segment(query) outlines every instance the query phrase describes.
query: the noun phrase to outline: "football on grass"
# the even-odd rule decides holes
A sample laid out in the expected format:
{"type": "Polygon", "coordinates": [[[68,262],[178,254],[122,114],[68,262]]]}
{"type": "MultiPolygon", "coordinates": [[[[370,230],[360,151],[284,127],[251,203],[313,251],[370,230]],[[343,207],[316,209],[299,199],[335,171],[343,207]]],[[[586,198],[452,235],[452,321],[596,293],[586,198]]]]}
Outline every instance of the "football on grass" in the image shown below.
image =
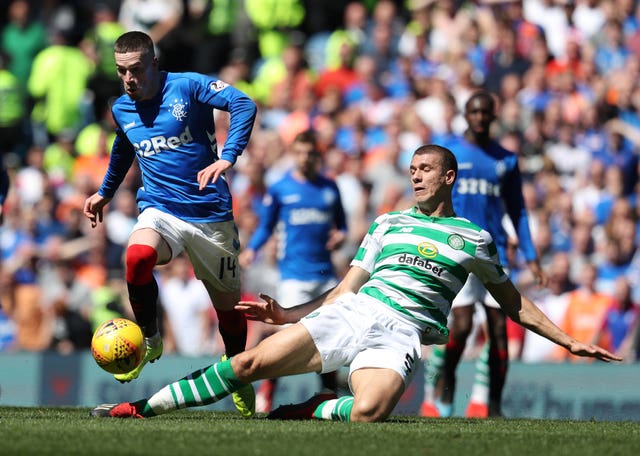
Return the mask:
{"type": "Polygon", "coordinates": [[[135,368],[140,362],[144,354],[145,345],[144,338],[141,328],[134,322],[128,319],[122,318],[114,318],[106,321],[99,326],[94,333],[92,340],[91,347],[92,354],[97,364],[106,371],[113,374],[120,374],[129,372],[135,368]]]}

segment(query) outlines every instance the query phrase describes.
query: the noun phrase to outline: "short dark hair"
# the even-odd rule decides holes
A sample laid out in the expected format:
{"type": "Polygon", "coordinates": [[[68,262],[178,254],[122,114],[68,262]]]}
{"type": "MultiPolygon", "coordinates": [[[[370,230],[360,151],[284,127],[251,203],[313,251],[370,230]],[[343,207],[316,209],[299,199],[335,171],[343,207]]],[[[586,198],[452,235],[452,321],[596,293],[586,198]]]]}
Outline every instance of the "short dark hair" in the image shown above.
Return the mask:
{"type": "Polygon", "coordinates": [[[114,45],[114,52],[118,53],[141,52],[143,56],[147,56],[155,57],[154,44],[150,36],[143,32],[139,31],[131,31],[123,34],[117,39],[114,45]]]}
{"type": "Polygon", "coordinates": [[[495,99],[493,95],[488,91],[484,90],[480,90],[475,92],[470,96],[465,105],[465,111],[469,111],[472,101],[479,99],[483,99],[488,101],[490,107],[492,112],[495,111],[495,99]]]}
{"type": "Polygon", "coordinates": [[[310,144],[314,146],[314,149],[317,145],[316,133],[312,130],[307,130],[299,133],[294,137],[294,143],[299,143],[310,144]]]}
{"type": "Polygon", "coordinates": [[[415,150],[413,155],[419,155],[432,153],[436,154],[440,156],[444,172],[452,169],[457,177],[458,171],[458,165],[457,160],[454,154],[448,148],[435,144],[427,144],[419,147],[415,150]]]}

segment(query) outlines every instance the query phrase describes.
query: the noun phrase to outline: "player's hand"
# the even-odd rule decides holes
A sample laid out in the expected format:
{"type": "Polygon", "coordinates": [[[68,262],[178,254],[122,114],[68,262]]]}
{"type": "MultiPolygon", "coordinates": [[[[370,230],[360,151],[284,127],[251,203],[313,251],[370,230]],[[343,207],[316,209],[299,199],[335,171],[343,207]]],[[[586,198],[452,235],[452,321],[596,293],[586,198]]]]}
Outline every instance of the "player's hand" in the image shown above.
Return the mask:
{"type": "Polygon", "coordinates": [[[276,300],[265,294],[262,293],[258,296],[265,301],[264,302],[254,301],[239,301],[235,308],[235,309],[244,313],[249,320],[260,321],[270,324],[281,325],[289,322],[286,318],[286,310],[280,306],[276,300]]]}
{"type": "Polygon", "coordinates": [[[232,163],[224,159],[220,159],[208,166],[204,169],[198,172],[197,176],[197,180],[199,184],[199,190],[203,190],[209,183],[215,183],[220,176],[227,170],[232,167],[232,163]]]}
{"type": "Polygon", "coordinates": [[[86,199],[84,205],[84,215],[89,219],[91,223],[91,227],[94,228],[98,223],[103,221],[103,210],[106,205],[112,198],[106,198],[96,193],[95,194],[86,199]]]}
{"type": "Polygon", "coordinates": [[[244,250],[238,255],[238,262],[241,268],[246,268],[250,266],[253,262],[255,258],[255,251],[252,249],[248,248],[244,250]]]}
{"type": "Polygon", "coordinates": [[[542,269],[538,260],[532,261],[528,263],[529,268],[533,276],[533,279],[536,285],[542,287],[546,287],[548,283],[548,278],[542,269]]]}
{"type": "Polygon", "coordinates": [[[606,362],[615,361],[622,361],[622,358],[618,356],[613,354],[601,347],[596,345],[590,344],[586,344],[578,341],[574,341],[568,349],[573,354],[578,356],[595,358],[606,362]]]}
{"type": "Polygon", "coordinates": [[[332,229],[329,234],[328,240],[325,247],[330,251],[340,248],[344,243],[346,239],[346,233],[343,231],[335,229],[332,229]]]}

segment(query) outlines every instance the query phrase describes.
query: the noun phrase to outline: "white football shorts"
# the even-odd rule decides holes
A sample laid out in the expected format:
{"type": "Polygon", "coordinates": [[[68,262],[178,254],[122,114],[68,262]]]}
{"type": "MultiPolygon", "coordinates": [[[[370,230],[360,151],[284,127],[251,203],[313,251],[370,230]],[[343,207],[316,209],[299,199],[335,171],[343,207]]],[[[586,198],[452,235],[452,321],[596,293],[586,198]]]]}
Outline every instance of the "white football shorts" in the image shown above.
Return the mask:
{"type": "Polygon", "coordinates": [[[278,303],[284,308],[290,308],[307,302],[317,297],[326,291],[336,286],[338,282],[336,278],[332,278],[325,280],[316,280],[306,281],[294,279],[285,279],[280,282],[278,286],[278,303]]]}
{"type": "Polygon", "coordinates": [[[477,303],[482,303],[491,308],[500,308],[499,304],[487,290],[478,277],[473,274],[469,274],[467,280],[458,294],[457,294],[452,303],[452,308],[458,308],[473,305],[477,303]]]}
{"type": "Polygon", "coordinates": [[[381,303],[367,299],[352,293],[346,293],[336,299],[335,303],[321,307],[299,321],[309,332],[322,358],[322,372],[332,372],[343,366],[349,366],[349,383],[351,387],[351,374],[358,369],[367,368],[379,368],[390,369],[398,373],[402,378],[406,389],[416,372],[416,364],[420,359],[421,352],[420,331],[395,315],[393,311],[381,303]]]}
{"type": "Polygon", "coordinates": [[[148,208],[139,215],[137,223],[133,226],[133,231],[145,228],[150,228],[159,233],[169,245],[172,253],[172,259],[179,255],[182,251],[186,252],[193,266],[196,278],[209,282],[218,290],[224,292],[232,292],[240,289],[240,272],[237,260],[239,245],[238,232],[234,221],[199,223],[188,222],[154,208],[148,208]]]}

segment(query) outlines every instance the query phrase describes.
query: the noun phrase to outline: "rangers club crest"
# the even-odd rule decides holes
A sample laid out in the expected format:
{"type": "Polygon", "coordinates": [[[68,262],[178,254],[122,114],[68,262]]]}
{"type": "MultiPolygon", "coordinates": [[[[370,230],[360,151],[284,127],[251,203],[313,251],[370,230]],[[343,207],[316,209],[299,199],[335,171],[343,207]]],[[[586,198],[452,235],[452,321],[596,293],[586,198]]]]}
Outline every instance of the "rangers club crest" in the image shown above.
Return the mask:
{"type": "Polygon", "coordinates": [[[168,105],[172,108],[168,110],[171,114],[171,115],[179,121],[183,121],[187,116],[187,112],[186,108],[188,103],[184,103],[182,99],[179,100],[175,99],[174,102],[168,105]]]}

